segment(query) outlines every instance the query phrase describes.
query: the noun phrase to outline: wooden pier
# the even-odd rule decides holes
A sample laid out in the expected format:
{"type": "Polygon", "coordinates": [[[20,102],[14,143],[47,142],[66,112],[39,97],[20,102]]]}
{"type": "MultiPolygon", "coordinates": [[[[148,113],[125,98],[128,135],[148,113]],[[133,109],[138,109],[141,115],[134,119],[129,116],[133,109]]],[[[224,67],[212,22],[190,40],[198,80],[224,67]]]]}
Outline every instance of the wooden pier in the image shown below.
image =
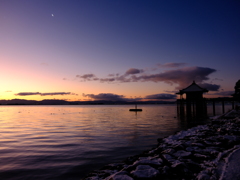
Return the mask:
{"type": "Polygon", "coordinates": [[[205,99],[207,98],[203,98],[202,101],[198,102],[194,101],[190,101],[185,99],[178,99],[177,102],[177,111],[179,115],[183,116],[187,115],[203,117],[207,117],[207,114],[212,112],[212,115],[215,116],[216,114],[216,104],[221,105],[221,113],[224,114],[228,109],[225,108],[226,104],[231,104],[231,109],[234,109],[237,101],[236,100],[235,98],[211,98],[205,99]],[[207,109],[211,110],[211,112],[208,112],[207,109]],[[208,105],[208,109],[207,107],[208,105]]]}

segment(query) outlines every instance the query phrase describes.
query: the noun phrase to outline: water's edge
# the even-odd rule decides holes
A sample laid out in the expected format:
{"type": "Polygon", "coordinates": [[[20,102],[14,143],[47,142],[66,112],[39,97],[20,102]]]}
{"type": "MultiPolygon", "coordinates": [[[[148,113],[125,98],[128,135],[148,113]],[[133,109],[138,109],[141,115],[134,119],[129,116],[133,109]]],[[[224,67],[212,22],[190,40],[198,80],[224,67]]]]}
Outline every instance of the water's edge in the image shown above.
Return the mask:
{"type": "Polygon", "coordinates": [[[214,119],[205,125],[200,125],[189,129],[185,131],[181,131],[168,137],[162,139],[158,139],[159,143],[158,146],[142,153],[128,158],[122,162],[109,164],[103,167],[99,170],[96,170],[87,175],[83,180],[99,180],[104,179],[108,180],[113,179],[126,179],[130,180],[135,179],[161,179],[165,180],[172,179],[228,179],[239,176],[238,171],[240,167],[236,166],[239,155],[237,155],[236,160],[232,159],[230,162],[229,158],[235,151],[240,150],[240,111],[234,110],[226,113],[219,118],[214,119]],[[238,170],[234,170],[236,167],[238,170]]]}

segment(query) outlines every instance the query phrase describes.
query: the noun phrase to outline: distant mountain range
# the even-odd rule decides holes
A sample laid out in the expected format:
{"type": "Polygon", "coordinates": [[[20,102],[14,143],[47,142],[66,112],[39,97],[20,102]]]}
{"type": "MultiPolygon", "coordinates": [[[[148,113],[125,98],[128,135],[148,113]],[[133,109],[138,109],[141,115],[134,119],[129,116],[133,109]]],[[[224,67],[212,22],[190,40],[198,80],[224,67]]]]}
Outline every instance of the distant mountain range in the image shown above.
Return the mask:
{"type": "Polygon", "coordinates": [[[134,102],[120,101],[107,101],[103,100],[93,101],[69,101],[54,99],[48,99],[40,101],[32,100],[17,99],[14,99],[10,100],[0,100],[0,105],[91,105],[104,104],[108,105],[115,104],[172,104],[176,102],[174,101],[138,101],[134,102]]]}

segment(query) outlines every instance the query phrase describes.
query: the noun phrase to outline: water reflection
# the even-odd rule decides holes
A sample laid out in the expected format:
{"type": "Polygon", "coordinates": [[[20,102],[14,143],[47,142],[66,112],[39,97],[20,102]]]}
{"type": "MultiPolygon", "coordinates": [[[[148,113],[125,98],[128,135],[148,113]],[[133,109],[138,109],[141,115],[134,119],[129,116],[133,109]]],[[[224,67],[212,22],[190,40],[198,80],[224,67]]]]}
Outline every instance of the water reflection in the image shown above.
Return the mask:
{"type": "Polygon", "coordinates": [[[132,105],[100,106],[94,106],[0,106],[0,152],[1,156],[0,167],[0,178],[5,177],[5,179],[25,179],[29,178],[40,179],[66,179],[66,177],[73,179],[78,179],[84,176],[88,172],[105,164],[121,160],[128,156],[137,154],[152,147],[157,144],[157,139],[163,137],[170,135],[177,131],[184,129],[188,126],[188,122],[183,122],[177,119],[177,111],[175,105],[141,105],[143,112],[128,112],[132,105]]]}

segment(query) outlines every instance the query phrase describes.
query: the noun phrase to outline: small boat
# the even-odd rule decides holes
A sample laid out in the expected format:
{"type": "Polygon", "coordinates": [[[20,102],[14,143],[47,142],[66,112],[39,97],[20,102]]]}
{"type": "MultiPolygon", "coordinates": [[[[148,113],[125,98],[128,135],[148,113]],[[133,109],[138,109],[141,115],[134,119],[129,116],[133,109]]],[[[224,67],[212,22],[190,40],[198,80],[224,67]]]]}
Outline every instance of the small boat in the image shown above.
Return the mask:
{"type": "Polygon", "coordinates": [[[129,111],[142,111],[142,109],[129,109],[129,111]]]}
{"type": "Polygon", "coordinates": [[[137,109],[137,105],[135,105],[135,109],[129,109],[129,111],[142,111],[142,109],[137,109]]]}

